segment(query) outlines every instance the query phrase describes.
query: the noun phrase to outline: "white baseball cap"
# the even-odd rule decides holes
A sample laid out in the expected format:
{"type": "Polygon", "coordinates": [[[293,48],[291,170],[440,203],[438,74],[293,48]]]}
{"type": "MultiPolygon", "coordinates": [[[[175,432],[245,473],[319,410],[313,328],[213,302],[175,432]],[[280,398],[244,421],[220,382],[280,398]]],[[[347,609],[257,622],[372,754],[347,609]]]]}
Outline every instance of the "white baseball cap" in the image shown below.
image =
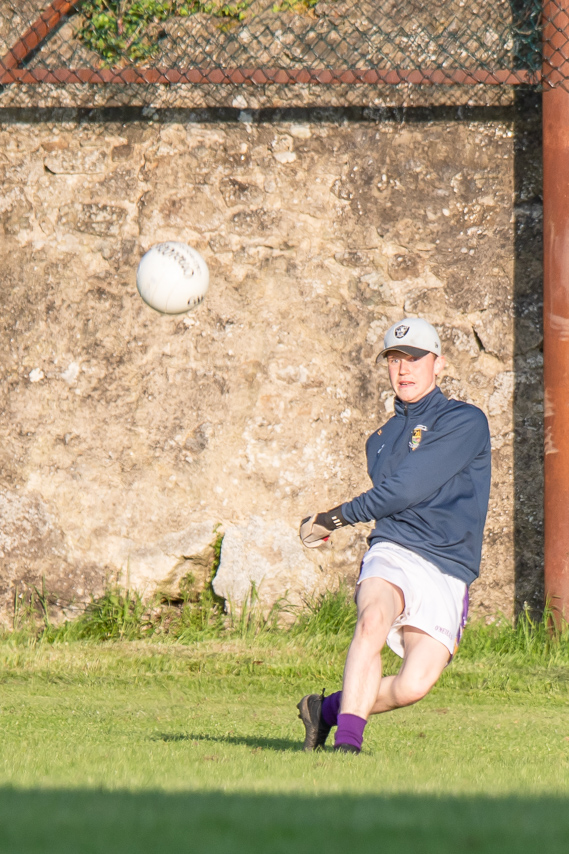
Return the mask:
{"type": "Polygon", "coordinates": [[[439,336],[435,328],[422,318],[405,318],[391,326],[384,335],[384,347],[378,356],[377,360],[386,355],[387,351],[396,350],[419,358],[430,352],[437,356],[441,356],[441,344],[439,336]]]}

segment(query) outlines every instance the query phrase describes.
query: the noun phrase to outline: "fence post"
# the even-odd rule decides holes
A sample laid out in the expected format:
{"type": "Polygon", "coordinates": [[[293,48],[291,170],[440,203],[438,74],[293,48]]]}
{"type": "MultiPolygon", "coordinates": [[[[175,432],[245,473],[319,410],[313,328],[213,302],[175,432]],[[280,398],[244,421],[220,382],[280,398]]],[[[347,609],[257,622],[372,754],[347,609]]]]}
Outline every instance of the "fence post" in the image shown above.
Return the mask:
{"type": "Polygon", "coordinates": [[[16,68],[29,57],[42,42],[58,25],[67,14],[73,11],[73,7],[80,4],[72,0],[53,0],[5,55],[0,58],[0,72],[16,68]]]}
{"type": "Polygon", "coordinates": [[[569,90],[569,0],[546,0],[544,4],[543,178],[544,284],[544,432],[545,590],[546,599],[555,610],[557,619],[569,619],[569,90]]]}

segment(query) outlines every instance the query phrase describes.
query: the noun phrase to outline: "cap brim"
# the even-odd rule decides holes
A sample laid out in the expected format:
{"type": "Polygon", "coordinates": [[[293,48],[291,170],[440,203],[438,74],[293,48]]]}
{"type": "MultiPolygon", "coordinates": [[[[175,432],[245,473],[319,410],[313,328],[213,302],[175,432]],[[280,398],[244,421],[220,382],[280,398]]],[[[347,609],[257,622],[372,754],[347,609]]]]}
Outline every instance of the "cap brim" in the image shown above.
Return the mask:
{"type": "Polygon", "coordinates": [[[376,363],[388,353],[392,351],[401,352],[416,358],[421,358],[433,351],[431,351],[403,345],[401,346],[394,346],[383,349],[378,355],[376,359],[376,363]]]}

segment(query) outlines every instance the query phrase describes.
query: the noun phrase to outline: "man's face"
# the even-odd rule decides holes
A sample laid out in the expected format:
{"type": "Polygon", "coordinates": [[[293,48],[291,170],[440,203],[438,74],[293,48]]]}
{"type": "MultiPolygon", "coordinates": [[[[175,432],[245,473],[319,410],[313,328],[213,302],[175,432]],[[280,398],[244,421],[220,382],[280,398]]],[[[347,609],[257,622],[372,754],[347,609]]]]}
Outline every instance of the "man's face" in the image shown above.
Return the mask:
{"type": "Polygon", "coordinates": [[[391,385],[398,398],[405,403],[414,403],[420,400],[434,389],[436,384],[436,378],[442,370],[445,363],[444,357],[429,353],[419,359],[396,350],[391,350],[386,354],[391,385]]]}

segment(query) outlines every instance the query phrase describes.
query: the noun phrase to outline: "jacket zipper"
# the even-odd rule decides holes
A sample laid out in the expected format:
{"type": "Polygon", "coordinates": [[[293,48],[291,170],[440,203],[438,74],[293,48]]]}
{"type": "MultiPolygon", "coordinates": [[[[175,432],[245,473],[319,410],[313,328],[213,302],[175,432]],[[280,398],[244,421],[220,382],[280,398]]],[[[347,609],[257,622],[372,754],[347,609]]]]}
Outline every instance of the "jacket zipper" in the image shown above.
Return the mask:
{"type": "Polygon", "coordinates": [[[404,417],[405,419],[403,427],[399,436],[392,448],[392,452],[399,448],[399,443],[402,441],[406,443],[408,442],[407,436],[408,432],[408,424],[409,420],[408,405],[406,402],[404,405],[404,417]]]}

